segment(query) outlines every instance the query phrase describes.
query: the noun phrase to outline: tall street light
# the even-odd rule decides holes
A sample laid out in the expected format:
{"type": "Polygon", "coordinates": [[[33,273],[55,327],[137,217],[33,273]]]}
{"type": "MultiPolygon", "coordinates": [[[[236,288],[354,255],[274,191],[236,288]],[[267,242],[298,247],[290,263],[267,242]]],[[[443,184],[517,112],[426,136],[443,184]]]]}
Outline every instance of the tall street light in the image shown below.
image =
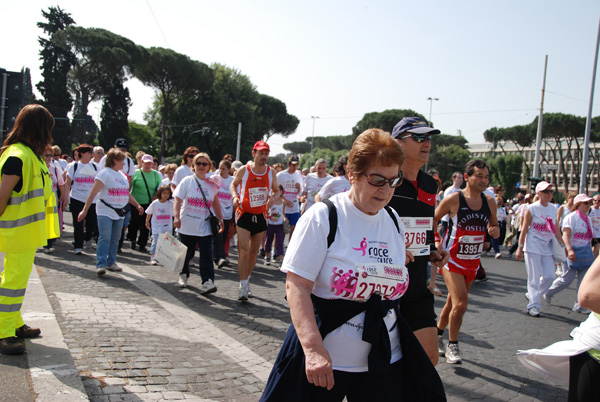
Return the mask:
{"type": "Polygon", "coordinates": [[[311,116],[311,117],[313,120],[312,134],[311,145],[310,164],[311,168],[312,167],[313,159],[313,154],[314,136],[315,124],[315,120],[319,118],[319,116],[311,116]]]}
{"type": "MultiPolygon", "coordinates": [[[[427,100],[430,101],[430,109],[428,125],[431,126],[431,122],[432,108],[433,101],[439,101],[439,98],[436,98],[428,97],[427,100]]],[[[426,162],[425,167],[425,172],[427,172],[428,164],[428,162],[426,162]]]]}
{"type": "Polygon", "coordinates": [[[428,97],[427,100],[430,101],[430,105],[429,122],[428,120],[429,125],[431,125],[432,107],[433,100],[434,101],[439,101],[439,98],[436,98],[428,97]]]}

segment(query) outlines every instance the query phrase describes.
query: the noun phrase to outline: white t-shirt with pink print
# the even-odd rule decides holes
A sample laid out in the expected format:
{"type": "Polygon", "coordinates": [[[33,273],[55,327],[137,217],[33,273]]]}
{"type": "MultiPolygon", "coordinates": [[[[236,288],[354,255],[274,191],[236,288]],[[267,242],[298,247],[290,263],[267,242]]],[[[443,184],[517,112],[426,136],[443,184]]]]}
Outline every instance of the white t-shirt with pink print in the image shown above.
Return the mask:
{"type": "MultiPolygon", "coordinates": [[[[379,293],[383,299],[396,300],[404,294],[408,286],[408,273],[405,267],[404,225],[395,212],[399,227],[399,232],[388,213],[382,209],[375,215],[368,215],[359,210],[352,202],[347,193],[341,193],[329,198],[337,208],[338,224],[335,240],[328,249],[327,244],[327,237],[329,233],[329,214],[327,206],[323,203],[317,203],[299,219],[285,255],[281,271],[293,273],[314,282],[312,294],[325,299],[343,299],[366,302],[373,293],[379,293]]],[[[368,355],[371,348],[370,344],[363,341],[364,312],[357,315],[327,335],[324,340],[324,344],[332,359],[334,369],[350,372],[363,372],[368,370],[368,355]]],[[[398,361],[402,356],[396,331],[389,331],[392,348],[391,362],[398,361]]],[[[396,319],[395,311],[390,310],[384,320],[389,330],[394,326],[396,319]]]]}

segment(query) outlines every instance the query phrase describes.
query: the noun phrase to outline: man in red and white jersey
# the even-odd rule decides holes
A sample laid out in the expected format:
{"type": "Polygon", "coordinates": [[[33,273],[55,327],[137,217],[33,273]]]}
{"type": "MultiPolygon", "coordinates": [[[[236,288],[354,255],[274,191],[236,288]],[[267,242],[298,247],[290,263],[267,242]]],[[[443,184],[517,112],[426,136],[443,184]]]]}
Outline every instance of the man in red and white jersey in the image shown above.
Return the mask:
{"type": "Polygon", "coordinates": [[[458,345],[458,336],[463,316],[466,311],[468,303],[468,295],[480,263],[480,255],[483,249],[486,233],[496,239],[500,233],[496,215],[496,201],[491,197],[483,194],[489,183],[489,170],[484,160],[471,160],[466,164],[464,177],[467,184],[465,189],[446,196],[436,209],[434,219],[434,227],[436,227],[440,219],[448,213],[450,218],[449,227],[440,244],[435,244],[438,248],[442,247],[449,251],[450,259],[447,265],[440,269],[448,289],[447,301],[442,311],[438,325],[438,347],[440,355],[445,355],[448,363],[455,364],[462,362],[458,345]],[[445,327],[449,326],[449,343],[444,351],[442,338],[445,327]]]}
{"type": "Polygon", "coordinates": [[[237,229],[239,258],[238,263],[238,268],[240,280],[240,287],[238,300],[244,302],[251,296],[248,286],[248,279],[254,268],[260,246],[264,239],[264,233],[267,229],[266,208],[268,197],[272,189],[273,193],[278,190],[277,177],[267,164],[270,148],[266,142],[258,140],[253,147],[252,154],[254,161],[238,169],[230,186],[237,229]]]}

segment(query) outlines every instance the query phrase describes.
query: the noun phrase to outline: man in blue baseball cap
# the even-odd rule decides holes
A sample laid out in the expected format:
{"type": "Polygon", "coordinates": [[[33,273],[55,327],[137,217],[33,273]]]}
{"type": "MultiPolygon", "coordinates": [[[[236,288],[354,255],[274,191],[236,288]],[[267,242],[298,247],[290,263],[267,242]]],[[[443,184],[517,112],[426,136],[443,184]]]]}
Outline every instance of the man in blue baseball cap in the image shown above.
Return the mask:
{"type": "Polygon", "coordinates": [[[410,280],[408,289],[401,302],[400,310],[434,365],[438,363],[437,336],[437,325],[434,304],[435,276],[428,289],[427,280],[428,261],[435,266],[444,266],[450,256],[446,250],[437,250],[435,246],[433,221],[438,183],[420,168],[428,161],[431,148],[431,137],[441,131],[431,127],[420,117],[405,117],[392,129],[392,135],[400,144],[406,157],[401,169],[404,180],[401,186],[396,188],[389,205],[396,210],[405,224],[409,242],[406,248],[414,254],[414,261],[407,264],[410,280]]]}

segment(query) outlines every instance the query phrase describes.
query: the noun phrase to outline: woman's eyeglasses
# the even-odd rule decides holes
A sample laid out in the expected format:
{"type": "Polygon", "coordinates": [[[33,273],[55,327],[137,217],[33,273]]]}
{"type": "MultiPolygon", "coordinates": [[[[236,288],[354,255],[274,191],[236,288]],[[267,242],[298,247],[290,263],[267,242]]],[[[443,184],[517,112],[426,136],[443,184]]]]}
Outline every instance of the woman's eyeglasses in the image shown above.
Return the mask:
{"type": "Polygon", "coordinates": [[[401,139],[407,138],[411,138],[416,142],[418,143],[422,143],[426,141],[431,141],[431,135],[429,134],[421,134],[409,133],[411,134],[401,137],[401,139]]]}
{"type": "Polygon", "coordinates": [[[403,181],[403,176],[400,171],[398,177],[392,178],[393,179],[388,179],[381,175],[377,174],[369,174],[362,172],[367,178],[367,182],[371,185],[378,187],[382,187],[386,185],[384,184],[389,184],[391,188],[395,188],[400,186],[403,181]]]}
{"type": "Polygon", "coordinates": [[[52,158],[53,156],[53,154],[44,154],[44,157],[48,158],[52,158]]]}
{"type": "Polygon", "coordinates": [[[188,158],[192,158],[196,156],[198,154],[188,154],[187,156],[188,158]]]}
{"type": "Polygon", "coordinates": [[[199,161],[195,162],[196,167],[197,166],[201,166],[205,167],[210,165],[210,163],[206,162],[197,162],[199,161]]]}
{"type": "Polygon", "coordinates": [[[542,193],[549,194],[554,194],[554,190],[545,190],[541,191],[542,193]]]}

